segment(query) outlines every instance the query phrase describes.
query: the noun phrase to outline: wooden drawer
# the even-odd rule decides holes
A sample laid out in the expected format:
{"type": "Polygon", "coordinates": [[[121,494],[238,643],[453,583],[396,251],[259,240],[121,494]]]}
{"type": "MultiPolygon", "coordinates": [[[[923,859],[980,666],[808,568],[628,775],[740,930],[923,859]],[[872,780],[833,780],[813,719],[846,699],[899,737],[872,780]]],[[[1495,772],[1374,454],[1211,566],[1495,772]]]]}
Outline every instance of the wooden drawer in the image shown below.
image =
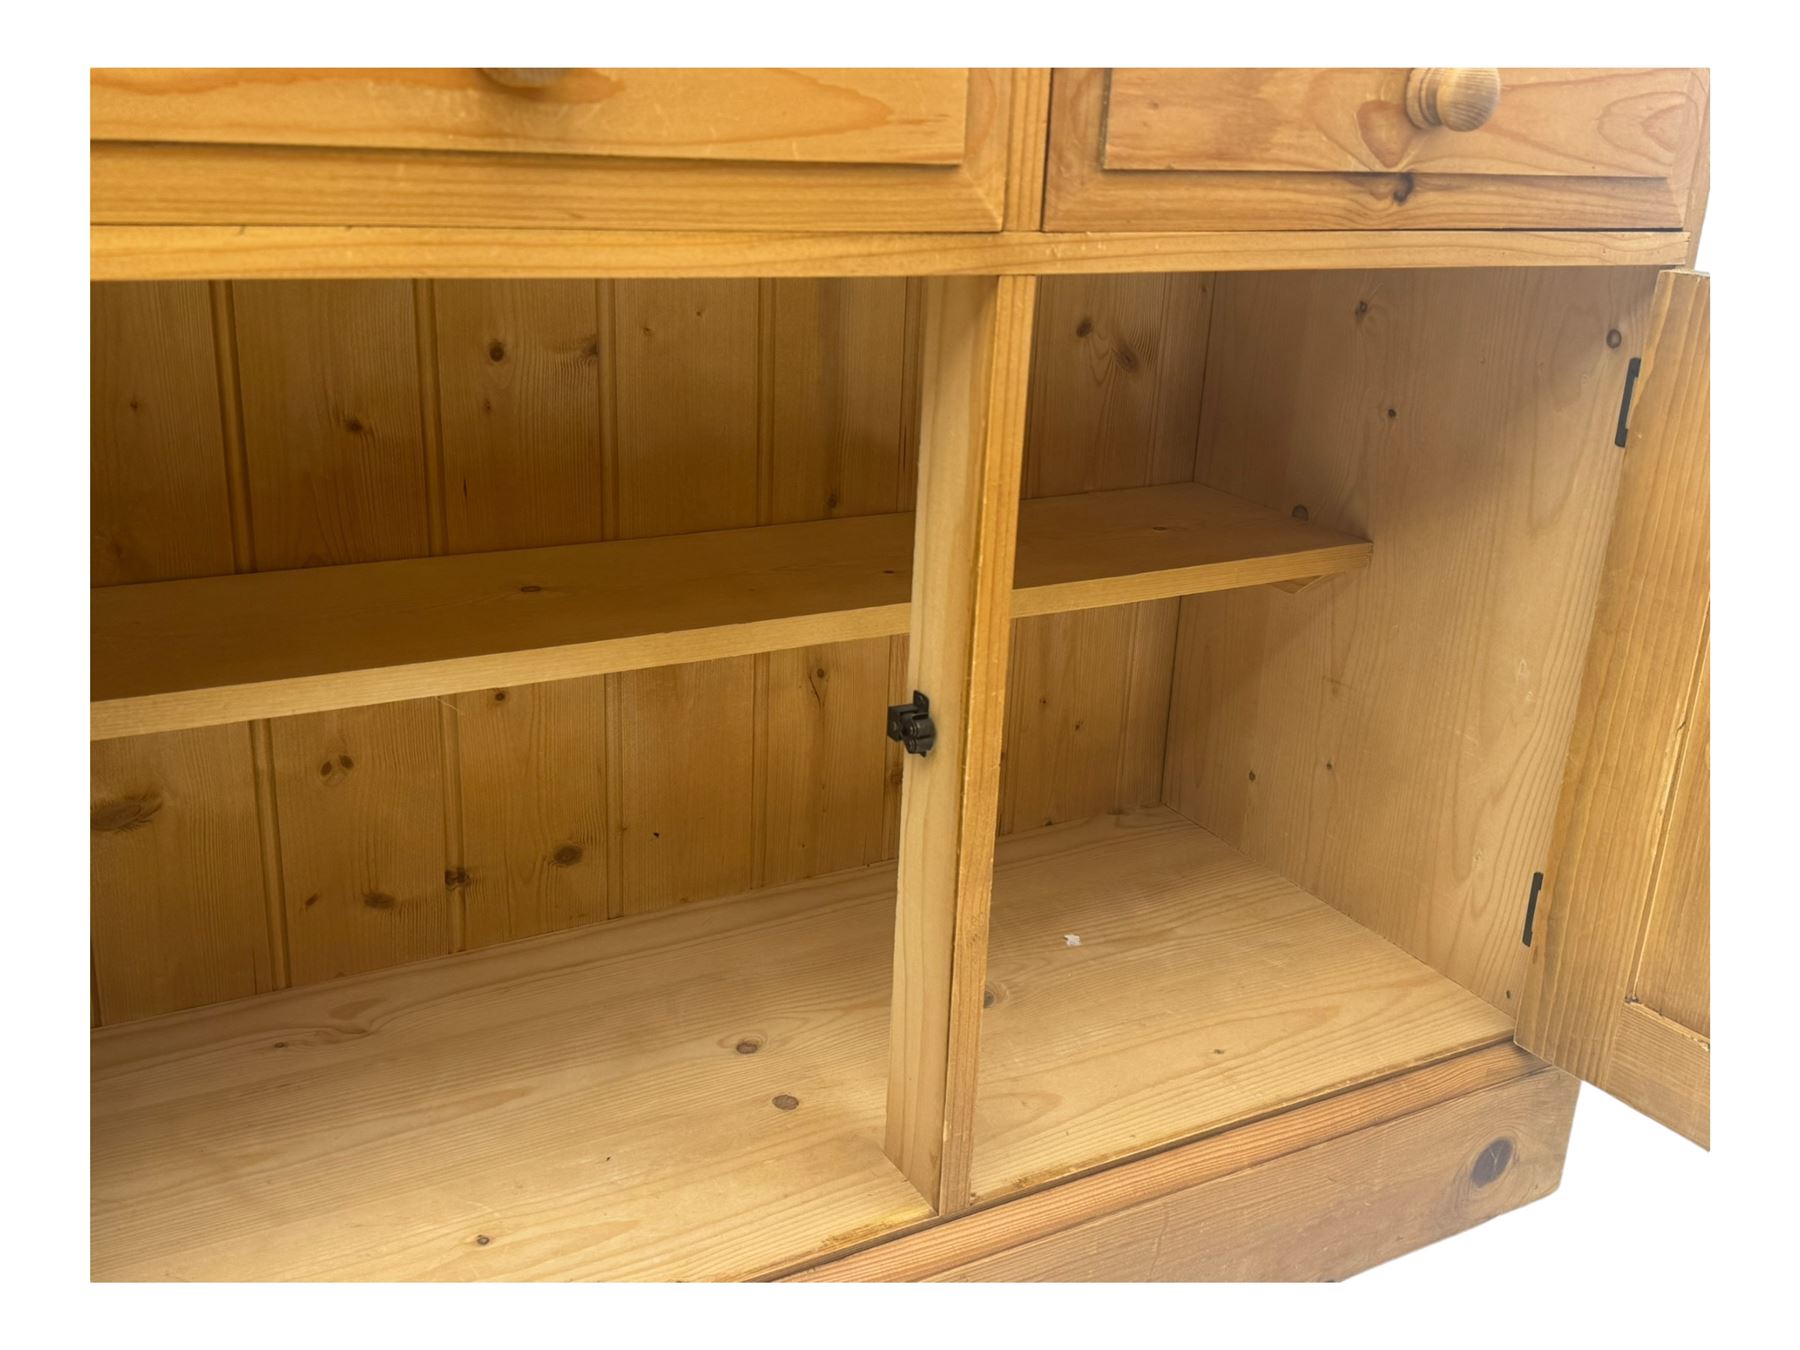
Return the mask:
{"type": "MultiPolygon", "coordinates": [[[[1443,111],[1408,103],[1408,93],[1459,71],[1285,68],[1213,70],[1064,70],[1055,74],[1045,227],[1054,230],[1466,228],[1682,228],[1705,137],[1707,72],[1687,69],[1507,69],[1499,71],[1499,98],[1484,122],[1468,130],[1416,123],[1457,119],[1447,94],[1443,111]]],[[[1468,122],[1483,115],[1471,101],[1468,122]]]]}
{"type": "Polygon", "coordinates": [[[522,225],[649,229],[996,229],[1001,224],[1012,72],[959,70],[480,70],[470,69],[98,69],[92,74],[93,218],[102,223],[245,223],[522,225]]]}

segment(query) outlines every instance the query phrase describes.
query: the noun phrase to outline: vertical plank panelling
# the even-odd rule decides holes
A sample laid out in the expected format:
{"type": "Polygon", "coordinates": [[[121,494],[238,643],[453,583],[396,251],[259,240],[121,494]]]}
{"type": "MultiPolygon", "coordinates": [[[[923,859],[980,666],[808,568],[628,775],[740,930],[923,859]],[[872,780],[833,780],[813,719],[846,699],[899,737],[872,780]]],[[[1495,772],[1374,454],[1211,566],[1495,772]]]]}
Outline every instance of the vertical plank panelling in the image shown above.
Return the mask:
{"type": "Polygon", "coordinates": [[[118,283],[91,286],[91,558],[93,586],[221,574],[232,571],[232,543],[209,295],[205,283],[118,283]]]}
{"type": "Polygon", "coordinates": [[[618,678],[620,793],[617,845],[621,851],[621,912],[635,914],[746,890],[752,885],[754,852],[754,806],[751,790],[755,736],[751,715],[754,692],[754,657],[743,657],[635,672],[618,678]]]}
{"type": "MultiPolygon", "coordinates": [[[[385,282],[272,282],[234,285],[240,391],[256,566],[263,570],[426,555],[438,534],[428,507],[427,432],[420,371],[421,337],[411,285],[385,282]]],[[[446,871],[444,759],[438,702],[429,700],[274,721],[270,730],[291,978],[298,985],[441,954],[452,946],[446,871]]]]}
{"type": "MultiPolygon", "coordinates": [[[[452,552],[522,548],[605,538],[600,371],[611,337],[601,333],[597,286],[587,281],[439,281],[433,287],[448,548],[452,552]]],[[[607,914],[606,754],[604,680],[594,679],[527,687],[471,691],[446,701],[446,746],[455,745],[461,852],[447,873],[452,909],[465,919],[465,945],[472,948],[603,920],[607,914]]]]}
{"type": "Polygon", "coordinates": [[[437,281],[434,290],[449,552],[465,552],[587,542],[603,538],[599,385],[595,372],[601,356],[596,290],[592,281],[437,281]]]}
{"type": "Polygon", "coordinates": [[[466,946],[473,948],[605,920],[607,916],[605,789],[604,676],[538,685],[464,693],[452,700],[460,754],[463,824],[462,874],[446,876],[447,885],[460,891],[466,917],[466,946]]]}
{"type": "MultiPolygon", "coordinates": [[[[270,569],[668,533],[906,509],[916,494],[924,282],[904,279],[249,283],[197,285],[95,287],[95,582],[229,572],[238,566],[270,569]]],[[[283,925],[291,925],[295,984],[783,881],[895,856],[899,836],[901,753],[881,735],[885,705],[907,697],[908,642],[899,638],[373,709],[265,726],[265,781],[247,791],[242,848],[267,854],[250,900],[274,906],[266,982],[283,983],[283,925]]],[[[1190,473],[1210,278],[1066,278],[1047,288],[1031,397],[1030,482],[1046,493],[1178,479],[1190,473]]],[[[1031,621],[1018,634],[1020,678],[1046,699],[1014,717],[1005,823],[1028,825],[1154,798],[1161,771],[1164,688],[1175,606],[1166,604],[1031,621]]],[[[95,917],[144,903],[122,876],[95,898],[95,917]]],[[[110,966],[95,957],[103,1017],[128,1005],[107,995],[110,966]]],[[[255,778],[249,733],[239,777],[255,778]]]]}
{"type": "Polygon", "coordinates": [[[404,282],[241,282],[234,287],[240,376],[256,567],[265,570],[421,556],[430,552],[412,287],[404,282]]]}
{"type": "Polygon", "coordinates": [[[885,735],[885,710],[890,701],[890,641],[879,639],[769,654],[764,723],[764,884],[776,884],[879,861],[886,853],[888,745],[885,735]]]}
{"type": "Polygon", "coordinates": [[[1209,275],[1059,277],[1047,279],[1036,329],[1028,430],[1025,496],[1036,497],[1185,480],[1192,477],[1212,285],[1209,275]]]}
{"type": "MultiPolygon", "coordinates": [[[[1178,481],[1191,477],[1199,422],[1212,287],[1210,275],[1066,277],[1045,279],[1036,326],[1025,464],[1026,496],[1043,496],[1178,481]]],[[[1164,601],[1023,620],[1016,625],[1001,817],[1002,830],[1027,829],[1160,800],[1170,670],[1173,662],[1177,602],[1164,601]]]]}
{"type": "Polygon", "coordinates": [[[1029,829],[1159,800],[1170,674],[1174,658],[1176,602],[1167,600],[1024,620],[1016,624],[1007,790],[1002,807],[1002,832],[1029,829]]]}
{"type": "MultiPolygon", "coordinates": [[[[757,516],[761,412],[759,406],[760,290],[756,281],[625,281],[613,284],[613,462],[618,534],[623,538],[753,525],[757,516]]],[[[754,657],[612,676],[617,790],[612,806],[621,912],[637,913],[749,889],[754,879],[757,698],[754,657]]]]}
{"type": "Polygon", "coordinates": [[[770,507],[765,524],[887,512],[900,509],[906,282],[892,279],[859,280],[784,280],[773,283],[773,312],[763,319],[770,329],[768,391],[771,400],[770,507]]]}
{"type": "MultiPolygon", "coordinates": [[[[765,524],[900,510],[910,437],[907,374],[908,286],[902,279],[777,281],[770,285],[763,346],[767,472],[765,524]]],[[[760,698],[761,884],[775,884],[881,860],[888,852],[887,821],[898,800],[887,784],[890,757],[884,733],[885,707],[892,701],[889,639],[766,654],[760,698]]]]}
{"type": "Polygon", "coordinates": [[[614,301],[616,460],[619,536],[629,538],[728,528],[755,524],[757,496],[758,283],[751,280],[661,280],[616,283],[614,301]]]}
{"type": "Polygon", "coordinates": [[[440,955],[449,949],[444,852],[440,732],[436,699],[414,701],[280,719],[271,723],[292,976],[296,985],[440,955]]]}
{"type": "Polygon", "coordinates": [[[240,724],[93,743],[91,747],[91,874],[93,905],[93,971],[100,1021],[112,1024],[261,992],[273,986],[264,903],[248,730],[240,724]]]}
{"type": "MultiPolygon", "coordinates": [[[[259,858],[259,836],[249,734],[244,727],[222,727],[94,744],[91,750],[91,961],[97,1022],[113,1024],[258,992],[280,984],[280,952],[271,950],[259,858]]],[[[91,581],[95,586],[232,572],[234,541],[225,418],[236,410],[221,395],[211,295],[204,283],[101,284],[91,288],[91,581]]]]}

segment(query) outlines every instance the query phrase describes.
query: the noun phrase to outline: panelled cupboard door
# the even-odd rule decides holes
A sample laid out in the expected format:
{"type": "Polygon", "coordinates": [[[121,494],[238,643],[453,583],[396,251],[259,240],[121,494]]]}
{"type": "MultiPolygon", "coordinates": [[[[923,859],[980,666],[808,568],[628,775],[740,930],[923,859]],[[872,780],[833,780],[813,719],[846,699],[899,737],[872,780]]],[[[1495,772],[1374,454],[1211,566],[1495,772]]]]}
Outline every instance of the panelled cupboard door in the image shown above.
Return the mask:
{"type": "Polygon", "coordinates": [[[1043,81],[1015,71],[955,69],[295,69],[96,69],[91,76],[92,204],[96,223],[460,225],[661,229],[994,230],[1001,225],[1009,160],[1023,161],[1009,130],[1042,123],[1023,103],[1024,94],[1042,95],[1043,81]]]}
{"type": "Polygon", "coordinates": [[[1280,68],[1059,70],[1054,77],[1045,228],[1050,230],[1519,228],[1552,229],[1679,229],[1690,224],[1690,197],[1705,139],[1708,73],[1691,69],[1280,68]]]}
{"type": "Polygon", "coordinates": [[[1550,859],[1531,921],[1531,967],[1516,1036],[1522,1047],[1593,1083],[1705,1146],[1709,1143],[1709,466],[1709,279],[1694,272],[1665,272],[1659,280],[1652,331],[1632,409],[1618,508],[1605,562],[1550,859]]]}

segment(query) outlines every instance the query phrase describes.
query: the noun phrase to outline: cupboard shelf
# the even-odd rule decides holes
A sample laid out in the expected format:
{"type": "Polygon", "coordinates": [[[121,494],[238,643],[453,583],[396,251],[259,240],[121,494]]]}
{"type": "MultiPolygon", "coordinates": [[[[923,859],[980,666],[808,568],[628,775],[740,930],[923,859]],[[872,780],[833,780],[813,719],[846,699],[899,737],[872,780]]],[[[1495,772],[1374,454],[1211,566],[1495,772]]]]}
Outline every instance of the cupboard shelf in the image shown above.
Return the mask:
{"type": "MultiPolygon", "coordinates": [[[[899,513],[654,538],[106,587],[92,593],[91,735],[95,740],[701,660],[907,632],[913,514],[899,513]]],[[[1026,501],[1021,509],[1013,613],[1020,617],[1324,576],[1366,565],[1372,545],[1192,482],[1026,501]]]]}
{"type": "MultiPolygon", "coordinates": [[[[881,1153],[895,872],[886,864],[772,891],[97,1032],[93,1044],[93,1273],[96,1278],[719,1278],[773,1272],[929,1218],[923,1202],[881,1153]]],[[[988,1199],[1509,1037],[1509,1018],[1164,807],[1010,836],[999,843],[975,1159],[976,1190],[988,1199]]]]}

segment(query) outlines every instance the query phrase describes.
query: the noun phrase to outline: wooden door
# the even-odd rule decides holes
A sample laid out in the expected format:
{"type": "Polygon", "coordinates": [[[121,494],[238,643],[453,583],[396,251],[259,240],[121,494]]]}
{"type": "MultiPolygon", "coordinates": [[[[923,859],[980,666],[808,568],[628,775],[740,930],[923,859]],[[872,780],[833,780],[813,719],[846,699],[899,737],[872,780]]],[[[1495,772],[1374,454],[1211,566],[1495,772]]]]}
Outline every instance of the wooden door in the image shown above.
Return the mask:
{"type": "Polygon", "coordinates": [[[1517,1042],[1704,1145],[1709,1145],[1709,339],[1709,278],[1681,270],[1659,278],[1652,332],[1630,417],[1618,511],[1607,553],[1548,869],[1527,927],[1532,964],[1517,1032],[1517,1042]]]}

